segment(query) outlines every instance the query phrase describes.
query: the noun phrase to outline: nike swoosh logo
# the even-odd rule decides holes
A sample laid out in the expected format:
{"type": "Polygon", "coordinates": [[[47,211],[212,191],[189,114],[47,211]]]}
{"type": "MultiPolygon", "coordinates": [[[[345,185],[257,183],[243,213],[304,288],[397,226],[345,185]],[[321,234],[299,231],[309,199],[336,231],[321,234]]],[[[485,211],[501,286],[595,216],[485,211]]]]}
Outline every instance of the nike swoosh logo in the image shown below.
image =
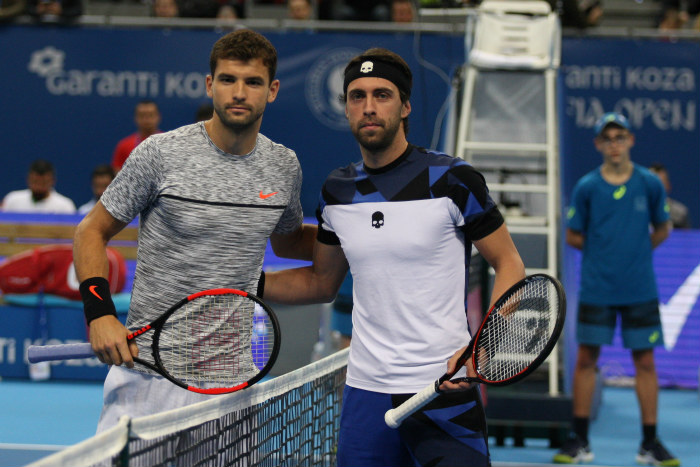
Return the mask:
{"type": "Polygon", "coordinates": [[[665,348],[669,351],[675,347],[678,338],[688,318],[700,295],[700,265],[698,265],[668,301],[660,304],[662,327],[664,335],[664,342],[665,348]]]}
{"type": "Polygon", "coordinates": [[[273,192],[268,194],[264,194],[261,190],[259,193],[259,197],[262,199],[267,199],[277,194],[279,193],[277,192],[273,192]]]}
{"type": "Polygon", "coordinates": [[[95,285],[93,285],[89,287],[89,291],[100,300],[103,301],[103,298],[94,290],[98,287],[95,285]]]}

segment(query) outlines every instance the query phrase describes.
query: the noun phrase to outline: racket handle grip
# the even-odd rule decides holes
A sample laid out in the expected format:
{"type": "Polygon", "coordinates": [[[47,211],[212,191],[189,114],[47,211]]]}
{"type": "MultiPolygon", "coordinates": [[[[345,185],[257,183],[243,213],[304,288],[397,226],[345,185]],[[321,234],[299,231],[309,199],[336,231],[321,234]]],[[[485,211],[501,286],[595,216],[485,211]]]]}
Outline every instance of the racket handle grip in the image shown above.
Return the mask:
{"type": "Polygon", "coordinates": [[[437,389],[438,385],[437,381],[429,385],[397,407],[389,410],[385,414],[385,423],[391,428],[396,428],[407,418],[412,414],[436,398],[440,394],[437,389]]]}
{"type": "Polygon", "coordinates": [[[30,363],[37,363],[47,361],[64,360],[73,359],[90,358],[95,356],[90,343],[78,343],[74,344],[67,344],[43,346],[30,346],[27,351],[27,358],[30,363]]]}

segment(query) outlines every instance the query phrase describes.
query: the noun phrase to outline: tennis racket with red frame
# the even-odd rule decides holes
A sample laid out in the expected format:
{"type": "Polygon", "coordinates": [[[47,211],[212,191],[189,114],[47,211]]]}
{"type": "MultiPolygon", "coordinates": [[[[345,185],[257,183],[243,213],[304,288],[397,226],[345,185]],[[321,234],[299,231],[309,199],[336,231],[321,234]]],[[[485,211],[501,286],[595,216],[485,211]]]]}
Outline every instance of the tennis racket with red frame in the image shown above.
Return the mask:
{"type": "MultiPolygon", "coordinates": [[[[134,361],[158,373],[177,385],[194,392],[206,394],[221,394],[234,392],[250,386],[263,378],[271,369],[279,352],[281,337],[278,321],[272,309],[255,295],[235,289],[222,288],[206,290],[187,296],[151,323],[128,335],[126,340],[130,341],[152,331],[151,351],[154,363],[136,357],[134,361]]],[[[32,363],[47,361],[95,357],[90,343],[45,346],[29,346],[27,359],[32,363]]]]}
{"type": "Polygon", "coordinates": [[[511,384],[523,379],[538,367],[547,357],[555,346],[564,324],[566,309],[565,293],[559,281],[545,274],[536,274],[524,278],[504,293],[487,313],[478,330],[459,359],[455,371],[447,373],[399,406],[386,412],[385,421],[389,427],[396,428],[408,417],[434,399],[441,393],[439,386],[445,381],[451,379],[462,366],[473,356],[472,365],[476,377],[468,377],[461,380],[499,386],[511,384]]]}

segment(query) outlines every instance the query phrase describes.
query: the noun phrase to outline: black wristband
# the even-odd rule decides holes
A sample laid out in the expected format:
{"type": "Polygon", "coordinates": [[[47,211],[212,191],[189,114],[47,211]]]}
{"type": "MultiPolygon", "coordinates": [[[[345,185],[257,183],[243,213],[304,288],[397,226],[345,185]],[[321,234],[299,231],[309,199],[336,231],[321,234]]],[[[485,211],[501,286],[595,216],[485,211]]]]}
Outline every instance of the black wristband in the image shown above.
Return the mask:
{"type": "Polygon", "coordinates": [[[261,274],[258,282],[257,289],[256,293],[257,297],[261,298],[263,297],[265,282],[265,272],[261,270],[261,274]]]}
{"type": "Polygon", "coordinates": [[[112,299],[108,280],[101,277],[92,277],[82,282],[79,287],[80,292],[84,306],[84,313],[88,326],[91,321],[102,316],[111,315],[117,316],[116,309],[112,299]]]}

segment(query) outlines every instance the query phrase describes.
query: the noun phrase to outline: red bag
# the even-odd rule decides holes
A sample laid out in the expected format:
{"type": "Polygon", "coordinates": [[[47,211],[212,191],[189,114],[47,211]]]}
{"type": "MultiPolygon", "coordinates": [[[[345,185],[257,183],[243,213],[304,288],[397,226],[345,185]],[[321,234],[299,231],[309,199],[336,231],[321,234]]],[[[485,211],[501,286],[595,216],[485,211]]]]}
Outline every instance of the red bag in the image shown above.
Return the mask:
{"type": "MultiPolygon", "coordinates": [[[[64,245],[51,245],[37,248],[8,257],[0,265],[0,290],[6,294],[25,294],[38,293],[42,288],[44,293],[56,295],[80,301],[79,284],[73,263],[72,244],[64,245]]],[[[107,256],[109,263],[109,279],[111,293],[116,293],[123,290],[126,280],[127,269],[125,260],[117,250],[107,247],[107,256]]]]}

